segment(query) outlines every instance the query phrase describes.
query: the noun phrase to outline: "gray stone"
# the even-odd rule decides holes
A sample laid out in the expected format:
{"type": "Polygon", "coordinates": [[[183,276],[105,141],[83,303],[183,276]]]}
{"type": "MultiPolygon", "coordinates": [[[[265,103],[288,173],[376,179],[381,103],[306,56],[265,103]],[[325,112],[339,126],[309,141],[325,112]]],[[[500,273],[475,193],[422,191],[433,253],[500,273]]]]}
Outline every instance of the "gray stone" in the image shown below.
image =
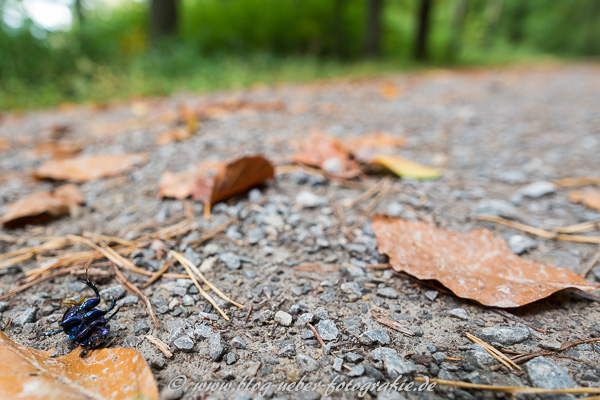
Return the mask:
{"type": "Polygon", "coordinates": [[[539,346],[544,349],[551,350],[555,350],[555,351],[560,349],[562,345],[560,341],[556,340],[546,339],[547,340],[542,340],[539,342],[539,346]]]}
{"type": "Polygon", "coordinates": [[[116,300],[121,298],[125,293],[125,289],[120,285],[116,285],[104,289],[99,292],[101,297],[106,299],[110,299],[114,298],[116,300]]]}
{"type": "Polygon", "coordinates": [[[193,326],[191,322],[185,319],[181,318],[177,318],[167,322],[167,328],[170,334],[170,341],[172,342],[176,339],[184,335],[189,336],[193,336],[193,326]]]}
{"type": "Polygon", "coordinates": [[[378,329],[372,329],[374,330],[369,330],[363,333],[360,338],[361,343],[368,345],[376,344],[381,345],[388,345],[391,341],[390,337],[384,330],[378,329]]]}
{"type": "Polygon", "coordinates": [[[288,344],[284,346],[283,347],[279,352],[278,355],[284,357],[292,357],[296,355],[296,349],[295,345],[291,344],[288,344]]]}
{"type": "Polygon", "coordinates": [[[476,213],[481,214],[485,214],[498,216],[506,218],[515,218],[517,215],[517,209],[513,205],[506,201],[503,200],[487,199],[479,202],[476,208],[476,213]]]}
{"type": "Polygon", "coordinates": [[[414,363],[410,361],[405,361],[398,355],[396,350],[384,347],[380,347],[372,351],[370,354],[373,359],[384,363],[387,375],[392,379],[394,379],[401,375],[407,375],[416,371],[416,367],[414,363]]]}
{"type": "Polygon", "coordinates": [[[270,319],[272,314],[270,310],[267,309],[262,311],[257,314],[257,317],[260,322],[264,323],[270,319]]]}
{"type": "Polygon", "coordinates": [[[314,317],[318,320],[325,320],[330,319],[329,314],[329,312],[324,308],[318,308],[314,313],[314,317]]]}
{"type": "Polygon", "coordinates": [[[592,271],[596,280],[596,281],[600,282],[600,266],[593,268],[592,271]]]}
{"type": "Polygon", "coordinates": [[[219,333],[214,333],[209,336],[208,340],[209,354],[213,361],[219,361],[225,353],[225,347],[222,341],[221,334],[219,333]]]}
{"type": "Polygon", "coordinates": [[[468,320],[469,318],[468,314],[464,309],[460,308],[456,308],[449,311],[449,315],[459,319],[468,320]]]}
{"type": "Polygon", "coordinates": [[[361,361],[365,358],[361,355],[356,353],[351,352],[347,352],[349,353],[344,354],[344,359],[349,362],[354,363],[356,363],[361,361]]]}
{"type": "Polygon", "coordinates": [[[519,194],[525,197],[534,198],[539,198],[546,195],[552,194],[556,192],[556,187],[553,183],[545,181],[538,181],[530,184],[524,187],[519,190],[519,194]]]}
{"type": "Polygon", "coordinates": [[[308,355],[298,354],[296,357],[296,363],[300,369],[304,372],[313,372],[318,370],[319,368],[319,364],[316,360],[309,356],[308,355]]]}
{"type": "Polygon", "coordinates": [[[508,346],[523,342],[531,337],[530,331],[526,328],[516,327],[516,328],[505,326],[501,326],[499,327],[490,327],[484,328],[479,331],[479,337],[483,340],[491,344],[498,343],[504,346],[508,346]]]}
{"type": "Polygon", "coordinates": [[[23,326],[28,323],[32,323],[36,321],[36,314],[38,310],[38,309],[34,307],[30,307],[30,308],[25,309],[19,316],[13,319],[13,324],[16,326],[23,326]]]}
{"type": "MultiPolygon", "coordinates": [[[[539,387],[547,389],[572,388],[577,386],[576,382],[571,378],[567,370],[554,364],[544,357],[537,357],[524,364],[524,368],[528,376],[530,383],[535,387],[539,387]]],[[[560,398],[566,398],[564,395],[560,398]]]]}
{"type": "Polygon", "coordinates": [[[335,357],[337,358],[334,358],[334,362],[332,367],[334,371],[341,372],[343,365],[343,359],[339,358],[335,357]]]}
{"type": "Polygon", "coordinates": [[[248,243],[252,245],[256,244],[262,239],[266,236],[264,231],[261,227],[257,227],[250,230],[247,235],[247,239],[248,243]]]}
{"type": "Polygon", "coordinates": [[[328,202],[325,198],[318,196],[311,192],[305,191],[301,191],[303,192],[298,193],[296,197],[296,203],[306,208],[313,208],[324,205],[328,202]]]}
{"type": "Polygon", "coordinates": [[[339,335],[339,331],[334,322],[329,319],[324,319],[326,320],[321,320],[317,326],[317,330],[319,334],[324,341],[331,341],[336,339],[339,335]]]}
{"type": "Polygon", "coordinates": [[[518,255],[522,254],[528,251],[537,247],[538,243],[534,240],[524,235],[513,235],[509,237],[508,242],[509,246],[514,253],[518,255]]]}
{"type": "Polygon", "coordinates": [[[181,351],[186,352],[190,352],[193,350],[194,344],[193,340],[188,336],[187,335],[183,335],[176,339],[175,339],[173,343],[176,348],[181,351]]]}
{"type": "Polygon", "coordinates": [[[233,364],[237,361],[237,357],[235,353],[231,352],[228,352],[225,356],[225,360],[227,365],[231,365],[233,364]]]}
{"type": "Polygon", "coordinates": [[[394,299],[398,299],[398,294],[396,290],[393,288],[388,287],[386,288],[381,288],[377,290],[377,295],[384,298],[394,299]]]}
{"type": "Polygon", "coordinates": [[[134,295],[129,295],[119,300],[116,304],[119,306],[127,307],[132,306],[138,303],[139,299],[140,298],[134,295]]]}
{"type": "Polygon", "coordinates": [[[463,356],[463,363],[481,369],[487,369],[488,367],[497,363],[496,359],[487,352],[481,345],[477,344],[471,345],[471,350],[467,350],[463,356]]]}
{"type": "Polygon", "coordinates": [[[2,312],[6,311],[9,307],[9,303],[5,301],[0,301],[0,312],[2,312]]]}
{"type": "Polygon", "coordinates": [[[193,306],[195,305],[195,301],[194,299],[191,295],[185,294],[187,295],[183,296],[182,301],[183,305],[188,307],[193,306]]]}
{"type": "Polygon", "coordinates": [[[289,327],[292,323],[292,317],[289,313],[279,310],[281,311],[277,311],[274,317],[274,320],[280,324],[284,326],[289,327]]]}
{"type": "Polygon", "coordinates": [[[230,252],[226,252],[219,255],[220,260],[225,264],[228,269],[232,270],[236,270],[241,268],[241,262],[240,258],[236,255],[230,252]]]}
{"type": "Polygon", "coordinates": [[[440,364],[445,361],[447,356],[445,353],[441,352],[436,352],[432,354],[432,356],[434,360],[437,364],[440,364]]]}
{"type": "Polygon", "coordinates": [[[209,338],[213,333],[213,332],[210,326],[206,325],[198,325],[194,327],[193,331],[193,335],[194,339],[199,340],[204,340],[209,338]]]}
{"type": "Polygon", "coordinates": [[[312,323],[314,319],[314,314],[310,313],[303,313],[305,314],[301,314],[298,318],[298,322],[302,328],[304,326],[308,323],[312,323]]]}
{"type": "Polygon", "coordinates": [[[247,345],[245,340],[242,338],[238,336],[237,336],[233,338],[230,343],[233,348],[241,349],[245,349],[247,345]]]}
{"type": "Polygon", "coordinates": [[[438,291],[434,290],[429,290],[425,292],[425,297],[431,301],[434,301],[437,297],[439,293],[438,291]]]}
{"type": "Polygon", "coordinates": [[[386,209],[387,215],[388,215],[392,217],[401,217],[404,211],[404,206],[401,204],[397,202],[391,202],[387,207],[387,211],[386,209]]]}
{"type": "Polygon", "coordinates": [[[144,320],[140,320],[142,321],[137,322],[134,327],[134,332],[136,335],[145,334],[149,332],[150,331],[150,327],[146,321],[144,320]]]}
{"type": "Polygon", "coordinates": [[[350,377],[356,377],[361,376],[365,373],[365,369],[364,366],[360,365],[356,365],[350,369],[347,374],[350,377]]]}

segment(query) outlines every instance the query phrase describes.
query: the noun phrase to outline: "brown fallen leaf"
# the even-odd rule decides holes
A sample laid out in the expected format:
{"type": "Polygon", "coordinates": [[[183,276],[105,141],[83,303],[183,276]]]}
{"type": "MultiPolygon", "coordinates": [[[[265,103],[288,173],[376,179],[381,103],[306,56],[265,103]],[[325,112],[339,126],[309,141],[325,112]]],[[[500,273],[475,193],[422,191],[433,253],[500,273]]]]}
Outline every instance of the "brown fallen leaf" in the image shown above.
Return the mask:
{"type": "Polygon", "coordinates": [[[85,203],[85,200],[81,192],[77,186],[73,184],[66,184],[51,192],[45,191],[37,192],[25,198],[10,204],[7,212],[0,220],[6,227],[13,227],[27,223],[42,222],[64,215],[69,214],[71,207],[85,203]]]}
{"type": "Polygon", "coordinates": [[[37,155],[47,154],[51,154],[55,158],[61,159],[64,158],[72,157],[82,151],[82,145],[74,142],[58,141],[49,141],[47,142],[42,142],[36,145],[35,151],[37,155]]]}
{"type": "Polygon", "coordinates": [[[379,216],[375,216],[372,224],[377,238],[379,251],[390,256],[390,263],[395,270],[405,272],[422,280],[437,280],[460,297],[475,300],[484,305],[504,308],[521,306],[543,298],[563,289],[573,288],[588,291],[594,290],[597,286],[590,285],[582,278],[569,270],[550,267],[536,262],[520,258],[511,251],[505,240],[493,236],[491,232],[484,229],[463,233],[438,228],[422,222],[413,222],[379,216]]]}
{"type": "Polygon", "coordinates": [[[353,159],[351,154],[338,139],[317,134],[313,134],[311,138],[304,143],[304,148],[302,152],[292,156],[292,161],[298,163],[320,168],[324,171],[333,176],[344,178],[352,178],[357,176],[361,173],[358,163],[353,159]]]}
{"type": "Polygon", "coordinates": [[[192,195],[197,177],[197,173],[193,171],[184,171],[175,173],[171,172],[165,172],[161,177],[159,184],[159,192],[158,194],[160,198],[167,198],[184,199],[189,197],[192,195]]]}
{"type": "Polygon", "coordinates": [[[0,331],[0,357],[3,361],[0,365],[0,399],[51,400],[116,399],[138,399],[159,400],[158,389],[152,373],[141,354],[135,350],[120,348],[94,350],[84,358],[79,357],[80,348],[65,356],[54,358],[47,352],[33,349],[15,342],[0,331]]]}
{"type": "Polygon", "coordinates": [[[53,160],[43,164],[35,171],[34,176],[39,179],[65,180],[79,182],[86,182],[120,174],[134,167],[134,166],[145,162],[146,158],[145,154],[97,154],[95,155],[87,155],[61,160],[53,160]]]}
{"type": "Polygon", "coordinates": [[[0,138],[0,152],[1,152],[5,151],[9,149],[10,145],[8,141],[8,140],[0,138]]]}
{"type": "Polygon", "coordinates": [[[577,191],[572,191],[568,192],[569,199],[574,202],[583,204],[591,208],[598,210],[600,210],[600,190],[581,190],[577,191]]]}
{"type": "Polygon", "coordinates": [[[193,192],[193,199],[200,201],[206,205],[210,205],[228,198],[236,194],[241,193],[274,177],[275,173],[274,167],[269,160],[259,154],[254,156],[246,156],[226,162],[216,164],[212,163],[212,168],[205,170],[197,180],[193,192]]]}

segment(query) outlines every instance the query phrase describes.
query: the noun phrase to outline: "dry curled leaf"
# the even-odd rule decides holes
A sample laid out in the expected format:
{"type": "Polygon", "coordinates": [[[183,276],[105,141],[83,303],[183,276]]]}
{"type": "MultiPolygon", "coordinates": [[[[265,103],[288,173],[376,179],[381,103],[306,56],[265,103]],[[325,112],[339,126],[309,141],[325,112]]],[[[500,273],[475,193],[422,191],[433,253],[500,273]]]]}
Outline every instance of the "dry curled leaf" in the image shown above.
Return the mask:
{"type": "Polygon", "coordinates": [[[569,270],[550,267],[530,260],[523,259],[512,252],[505,240],[493,236],[491,232],[484,229],[463,233],[438,228],[425,223],[375,216],[372,224],[377,238],[379,251],[389,256],[392,267],[398,271],[403,271],[422,280],[437,280],[460,297],[475,300],[484,305],[504,308],[521,306],[546,297],[560,290],[572,288],[588,291],[594,290],[596,287],[587,283],[584,279],[569,270]]]}
{"type": "Polygon", "coordinates": [[[192,195],[192,194],[197,176],[196,172],[192,171],[185,171],[176,173],[170,172],[165,172],[161,177],[159,184],[159,198],[167,198],[184,199],[192,195]]]}
{"type": "Polygon", "coordinates": [[[568,194],[570,200],[577,203],[581,203],[591,208],[598,210],[600,210],[600,190],[582,190],[578,191],[570,191],[568,194]]]}
{"type": "Polygon", "coordinates": [[[213,168],[206,169],[203,173],[197,180],[193,192],[193,198],[205,204],[209,205],[226,199],[236,194],[241,193],[264,182],[265,181],[274,177],[274,166],[264,157],[260,155],[247,156],[223,163],[212,164],[213,168]]]}
{"type": "Polygon", "coordinates": [[[421,165],[397,156],[387,155],[380,155],[370,159],[372,164],[380,165],[388,169],[396,175],[407,178],[420,179],[433,179],[437,178],[441,175],[441,171],[438,169],[421,165]]]}
{"type": "Polygon", "coordinates": [[[353,159],[350,153],[338,139],[317,134],[313,134],[311,139],[306,142],[302,152],[292,156],[292,161],[303,164],[320,168],[324,171],[333,176],[345,178],[350,178],[358,176],[361,172],[357,162],[353,159]]]}
{"type": "Polygon", "coordinates": [[[0,365],[0,398],[5,399],[47,400],[118,399],[130,399],[159,400],[158,389],[152,373],[141,354],[135,350],[118,348],[94,350],[84,358],[79,357],[80,349],[74,351],[68,355],[54,358],[47,352],[33,349],[17,343],[8,338],[4,333],[0,332],[0,357],[3,361],[0,365]]]}
{"type": "Polygon", "coordinates": [[[77,186],[73,184],[66,184],[51,192],[45,191],[37,192],[25,198],[10,204],[8,210],[0,221],[6,226],[13,227],[27,223],[42,222],[70,213],[71,207],[85,203],[83,195],[77,186]]]}
{"type": "Polygon", "coordinates": [[[120,174],[134,167],[134,166],[145,162],[146,156],[142,154],[99,154],[95,155],[87,155],[61,160],[52,160],[40,166],[33,175],[38,179],[65,180],[79,182],[86,182],[120,174]]]}
{"type": "Polygon", "coordinates": [[[51,154],[55,158],[59,158],[59,159],[71,157],[81,152],[82,148],[81,144],[73,142],[59,141],[50,141],[46,142],[42,142],[36,145],[35,151],[37,155],[47,154],[51,154]]]}

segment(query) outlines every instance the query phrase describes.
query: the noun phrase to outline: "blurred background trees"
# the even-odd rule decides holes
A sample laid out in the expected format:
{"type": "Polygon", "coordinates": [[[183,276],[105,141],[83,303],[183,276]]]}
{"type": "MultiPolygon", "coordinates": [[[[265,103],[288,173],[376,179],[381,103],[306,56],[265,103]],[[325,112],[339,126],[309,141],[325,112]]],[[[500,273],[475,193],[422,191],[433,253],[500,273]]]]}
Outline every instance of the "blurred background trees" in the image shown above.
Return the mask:
{"type": "Polygon", "coordinates": [[[596,57],[600,54],[600,1],[595,0],[274,0],[0,0],[0,106],[4,108],[49,105],[64,101],[102,100],[125,96],[162,94],[177,90],[200,90],[243,86],[259,82],[298,80],[349,73],[363,74],[429,65],[439,66],[502,63],[550,56],[563,58],[596,57]]]}

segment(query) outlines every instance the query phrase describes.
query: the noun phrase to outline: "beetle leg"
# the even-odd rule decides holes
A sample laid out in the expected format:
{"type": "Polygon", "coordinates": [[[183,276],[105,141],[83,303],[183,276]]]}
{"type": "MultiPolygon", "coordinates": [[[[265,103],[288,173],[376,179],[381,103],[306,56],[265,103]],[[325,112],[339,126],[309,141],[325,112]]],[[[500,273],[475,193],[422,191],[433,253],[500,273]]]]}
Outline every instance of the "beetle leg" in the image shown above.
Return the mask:
{"type": "Polygon", "coordinates": [[[114,312],[114,313],[109,316],[105,319],[106,323],[107,323],[117,314],[121,307],[119,306],[114,312]]]}
{"type": "Polygon", "coordinates": [[[86,280],[84,283],[93,290],[96,296],[95,298],[83,302],[79,309],[86,310],[90,310],[98,306],[99,305],[101,300],[99,292],[96,286],[90,281],[88,276],[87,275],[87,269],[86,272],[86,280]]]}
{"type": "Polygon", "coordinates": [[[48,336],[54,335],[60,333],[64,331],[61,329],[60,329],[56,331],[47,332],[43,332],[43,335],[48,336]]]}
{"type": "Polygon", "coordinates": [[[107,310],[106,309],[106,313],[110,312],[114,307],[115,305],[115,300],[114,298],[110,299],[112,300],[111,304],[107,310]]]}

